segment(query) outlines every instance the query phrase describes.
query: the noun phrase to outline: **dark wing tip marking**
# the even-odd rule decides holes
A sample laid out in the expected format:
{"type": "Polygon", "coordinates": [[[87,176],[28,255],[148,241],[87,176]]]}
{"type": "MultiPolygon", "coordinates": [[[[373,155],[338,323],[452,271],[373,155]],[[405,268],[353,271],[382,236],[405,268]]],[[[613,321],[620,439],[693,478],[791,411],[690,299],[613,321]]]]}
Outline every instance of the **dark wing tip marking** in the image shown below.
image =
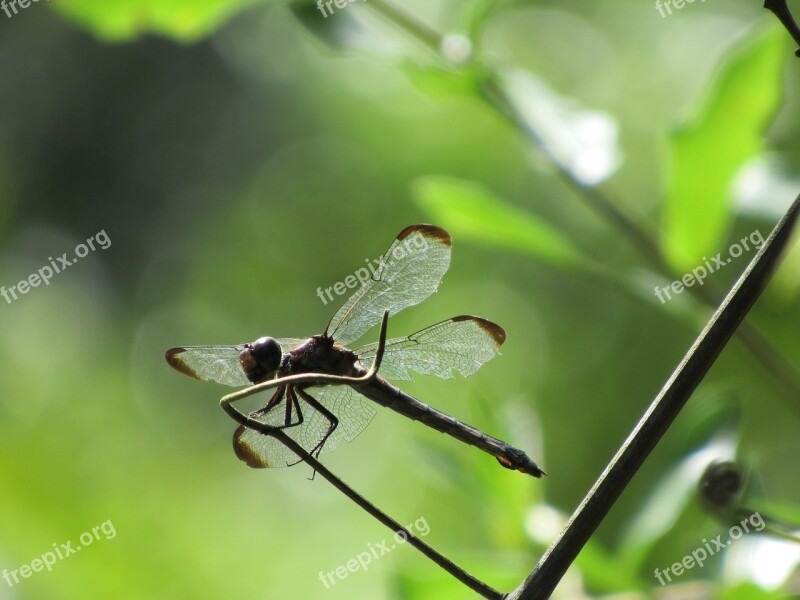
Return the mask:
{"type": "Polygon", "coordinates": [[[253,452],[251,447],[240,441],[241,436],[247,431],[246,427],[240,425],[235,432],[232,439],[234,451],[238,458],[252,468],[267,468],[270,466],[264,462],[262,458],[253,452]]]}
{"type": "Polygon", "coordinates": [[[196,379],[201,379],[195,371],[185,362],[180,358],[180,354],[186,352],[186,349],[181,347],[175,347],[177,348],[172,348],[166,351],[165,358],[168,364],[178,371],[196,379]]]}
{"type": "Polygon", "coordinates": [[[423,224],[418,224],[407,227],[400,232],[397,237],[397,240],[402,240],[416,233],[420,233],[425,237],[437,240],[446,246],[451,247],[452,245],[452,240],[449,234],[443,229],[435,225],[423,224]]]}
{"type": "Polygon", "coordinates": [[[506,339],[506,332],[502,327],[484,318],[466,315],[464,315],[452,318],[453,321],[473,321],[482,329],[492,337],[498,346],[502,346],[506,339]]]}

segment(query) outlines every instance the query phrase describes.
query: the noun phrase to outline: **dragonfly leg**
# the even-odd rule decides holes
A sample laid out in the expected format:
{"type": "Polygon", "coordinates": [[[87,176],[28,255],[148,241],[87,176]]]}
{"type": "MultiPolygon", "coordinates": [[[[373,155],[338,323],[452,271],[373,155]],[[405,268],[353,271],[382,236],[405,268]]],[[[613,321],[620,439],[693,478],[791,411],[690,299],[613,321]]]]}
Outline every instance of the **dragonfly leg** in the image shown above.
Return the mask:
{"type": "MultiPolygon", "coordinates": [[[[289,387],[287,391],[286,425],[275,429],[283,429],[292,426],[298,426],[304,422],[304,417],[300,405],[293,387],[289,387]],[[298,422],[293,424],[289,425],[291,417],[291,409],[294,405],[298,415],[298,422]]],[[[302,458],[293,463],[287,463],[287,466],[293,466],[303,461],[302,458]]]]}
{"type": "Polygon", "coordinates": [[[286,410],[285,423],[283,428],[301,425],[304,421],[303,414],[293,388],[288,386],[287,391],[286,410]],[[295,423],[291,423],[292,408],[295,407],[298,417],[298,421],[295,423]]]}
{"type": "Polygon", "coordinates": [[[313,408],[323,415],[329,421],[330,425],[324,436],[310,452],[311,455],[319,457],[324,445],[339,424],[338,418],[318,401],[306,392],[300,387],[296,388],[297,394],[313,408]]]}
{"type": "Polygon", "coordinates": [[[222,404],[223,408],[238,422],[244,427],[266,434],[272,430],[279,430],[298,426],[303,423],[303,416],[297,399],[289,386],[281,386],[276,391],[267,404],[262,408],[252,412],[246,416],[240,413],[228,404],[222,404]],[[283,425],[271,425],[264,422],[259,419],[277,407],[284,398],[286,399],[286,404],[284,421],[283,425]],[[298,418],[297,422],[292,422],[292,405],[297,411],[298,418]]]}
{"type": "Polygon", "coordinates": [[[272,409],[275,405],[279,404],[284,394],[285,388],[281,385],[276,391],[270,399],[264,409],[264,412],[267,412],[272,409]]]}
{"type": "Polygon", "coordinates": [[[256,421],[259,425],[255,427],[246,424],[244,425],[262,433],[266,430],[277,430],[286,429],[299,426],[305,421],[299,403],[292,387],[286,386],[278,389],[265,407],[254,412],[249,415],[248,422],[256,421]],[[256,419],[272,411],[284,398],[284,394],[286,401],[284,421],[283,425],[269,425],[256,419]],[[297,414],[297,421],[292,423],[292,417],[293,407],[297,414]]]}

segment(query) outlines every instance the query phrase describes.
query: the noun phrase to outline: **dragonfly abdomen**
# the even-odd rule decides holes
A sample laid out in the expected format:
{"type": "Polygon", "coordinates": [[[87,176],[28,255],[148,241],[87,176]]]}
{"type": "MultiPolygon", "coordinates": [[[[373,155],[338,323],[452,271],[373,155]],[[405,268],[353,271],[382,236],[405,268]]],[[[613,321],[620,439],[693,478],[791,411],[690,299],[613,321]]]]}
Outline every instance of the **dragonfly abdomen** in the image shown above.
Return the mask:
{"type": "Polygon", "coordinates": [[[504,467],[540,477],[544,472],[522,451],[512,446],[454,418],[447,414],[426,404],[407,394],[385,380],[379,378],[367,384],[357,387],[358,391],[370,399],[411,419],[417,420],[434,429],[480,449],[494,456],[504,467]]]}

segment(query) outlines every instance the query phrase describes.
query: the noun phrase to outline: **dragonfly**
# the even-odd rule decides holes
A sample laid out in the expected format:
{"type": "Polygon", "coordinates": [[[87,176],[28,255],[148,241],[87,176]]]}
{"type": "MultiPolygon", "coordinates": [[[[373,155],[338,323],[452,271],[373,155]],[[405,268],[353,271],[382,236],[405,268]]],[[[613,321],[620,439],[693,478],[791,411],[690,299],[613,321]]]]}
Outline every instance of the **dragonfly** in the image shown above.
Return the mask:
{"type": "Polygon", "coordinates": [[[376,414],[375,405],[382,406],[484,451],[495,457],[503,467],[538,477],[545,473],[522,451],[416,399],[395,386],[391,381],[412,381],[414,374],[437,376],[444,379],[471,375],[498,353],[507,336],[499,325],[480,317],[464,315],[448,319],[405,337],[385,340],[386,318],[427,299],[436,291],[450,263],[452,242],[450,235],[440,227],[420,223],[403,229],[350,297],[332,317],[324,333],[304,339],[262,337],[253,342],[236,345],[174,347],[165,352],[166,362],[179,372],[194,378],[235,387],[248,386],[243,393],[226,396],[221,403],[226,410],[226,398],[238,399],[267,386],[275,390],[264,406],[248,415],[258,427],[239,426],[233,436],[234,454],[252,468],[283,467],[298,463],[296,454],[274,437],[257,430],[281,430],[315,457],[359,436],[376,414]],[[364,345],[351,351],[348,347],[382,321],[381,342],[364,345]],[[320,374],[323,382],[311,382],[312,374],[320,374]]]}

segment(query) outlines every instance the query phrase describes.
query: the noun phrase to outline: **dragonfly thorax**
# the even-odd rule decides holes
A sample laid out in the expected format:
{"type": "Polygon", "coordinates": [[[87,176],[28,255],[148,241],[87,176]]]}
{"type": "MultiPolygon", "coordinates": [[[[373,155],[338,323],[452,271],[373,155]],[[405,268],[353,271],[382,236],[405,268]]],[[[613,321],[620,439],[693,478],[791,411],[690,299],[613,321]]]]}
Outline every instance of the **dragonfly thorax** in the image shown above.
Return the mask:
{"type": "Polygon", "coordinates": [[[288,360],[283,366],[287,374],[294,374],[316,372],[335,375],[352,376],[356,374],[355,365],[357,358],[355,353],[335,343],[331,337],[323,335],[311,337],[305,342],[288,353],[288,360]]]}
{"type": "Polygon", "coordinates": [[[268,337],[262,337],[252,343],[245,344],[244,349],[240,352],[239,359],[242,369],[249,380],[254,383],[264,381],[278,370],[281,364],[282,356],[282,351],[280,345],[274,338],[268,337]]]}

